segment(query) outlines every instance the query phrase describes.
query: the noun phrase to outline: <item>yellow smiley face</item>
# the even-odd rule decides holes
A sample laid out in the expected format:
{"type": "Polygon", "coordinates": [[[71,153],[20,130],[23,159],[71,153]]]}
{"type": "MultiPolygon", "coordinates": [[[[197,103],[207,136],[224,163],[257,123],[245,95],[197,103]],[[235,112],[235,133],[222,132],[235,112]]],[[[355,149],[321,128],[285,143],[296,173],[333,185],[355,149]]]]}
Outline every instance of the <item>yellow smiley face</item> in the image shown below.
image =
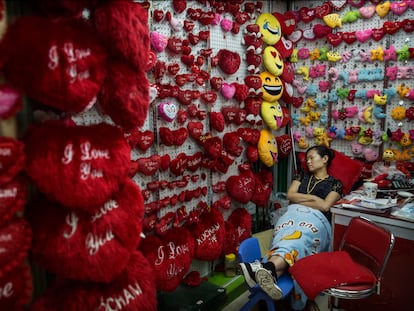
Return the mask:
{"type": "Polygon", "coordinates": [[[283,111],[280,105],[277,101],[275,102],[270,102],[262,101],[261,108],[261,116],[263,120],[268,127],[273,130],[277,130],[278,129],[282,126],[283,120],[283,111]]]}
{"type": "Polygon", "coordinates": [[[261,90],[262,92],[262,99],[268,102],[274,102],[280,99],[282,95],[283,91],[283,86],[282,82],[280,78],[275,76],[269,72],[265,71],[260,73],[260,78],[262,82],[261,90]]]}
{"type": "Polygon", "coordinates": [[[260,160],[267,166],[270,167],[274,165],[277,161],[278,152],[277,143],[275,136],[269,130],[263,129],[260,133],[260,137],[258,143],[258,151],[260,160]]]}
{"type": "Polygon", "coordinates": [[[280,23],[277,18],[273,15],[269,13],[261,13],[263,14],[259,15],[256,21],[256,24],[260,27],[260,31],[262,35],[262,41],[269,45],[273,45],[275,44],[280,40],[281,36],[281,27],[280,23]]]}
{"type": "Polygon", "coordinates": [[[267,46],[264,50],[263,55],[263,59],[264,65],[268,72],[272,74],[277,77],[281,75],[283,71],[284,67],[283,59],[282,58],[280,54],[276,48],[272,46],[267,46]]]}

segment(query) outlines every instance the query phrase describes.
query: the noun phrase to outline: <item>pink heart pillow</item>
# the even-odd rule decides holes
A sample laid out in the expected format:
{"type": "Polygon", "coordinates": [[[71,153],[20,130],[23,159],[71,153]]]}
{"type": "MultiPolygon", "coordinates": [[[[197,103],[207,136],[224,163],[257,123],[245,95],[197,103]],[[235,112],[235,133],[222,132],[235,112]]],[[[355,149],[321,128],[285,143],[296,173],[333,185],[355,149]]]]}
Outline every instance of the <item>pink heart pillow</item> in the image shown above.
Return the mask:
{"type": "Polygon", "coordinates": [[[44,123],[32,125],[27,131],[25,136],[27,158],[26,169],[27,174],[38,188],[42,192],[49,198],[57,201],[66,206],[88,210],[104,204],[119,187],[119,183],[127,177],[130,161],[130,148],[120,129],[114,126],[104,123],[87,126],[67,126],[60,122],[50,121],[44,123]]]}
{"type": "Polygon", "coordinates": [[[234,94],[235,96],[236,88],[234,84],[224,82],[222,85],[221,90],[221,94],[222,94],[224,98],[229,99],[233,98],[234,94]]]}
{"type": "Polygon", "coordinates": [[[143,311],[153,311],[157,309],[157,302],[155,284],[153,271],[142,253],[134,250],[126,266],[110,284],[94,283],[86,283],[77,281],[63,280],[58,281],[38,298],[34,302],[30,309],[33,311],[62,311],[85,310],[111,310],[134,311],[138,310],[143,311]]]}
{"type": "Polygon", "coordinates": [[[33,229],[33,241],[32,246],[33,258],[37,263],[60,277],[88,281],[106,283],[112,282],[125,267],[132,253],[138,246],[142,229],[142,221],[144,213],[143,198],[139,187],[130,179],[126,177],[125,182],[119,192],[115,195],[102,206],[89,213],[68,209],[60,205],[42,198],[35,199],[29,206],[27,213],[33,229]]]}
{"type": "Polygon", "coordinates": [[[142,240],[140,247],[141,251],[148,260],[154,271],[156,282],[156,286],[157,290],[170,292],[176,289],[189,269],[194,256],[195,242],[189,231],[183,227],[174,227],[166,232],[162,237],[154,236],[148,236],[142,240]]]}
{"type": "Polygon", "coordinates": [[[95,103],[98,92],[106,75],[106,63],[107,55],[90,24],[80,19],[59,19],[53,20],[35,16],[25,16],[17,19],[8,28],[2,43],[0,58],[7,81],[14,87],[43,104],[64,111],[79,113],[88,109],[95,103]]]}

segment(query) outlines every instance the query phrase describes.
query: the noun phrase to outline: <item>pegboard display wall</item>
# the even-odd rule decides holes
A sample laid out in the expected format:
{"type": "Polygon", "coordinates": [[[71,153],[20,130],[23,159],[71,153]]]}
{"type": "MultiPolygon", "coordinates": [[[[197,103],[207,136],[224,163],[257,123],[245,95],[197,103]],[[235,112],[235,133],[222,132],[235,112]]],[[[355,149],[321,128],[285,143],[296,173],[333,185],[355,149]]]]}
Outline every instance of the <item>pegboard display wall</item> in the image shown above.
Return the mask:
{"type": "Polygon", "coordinates": [[[296,74],[293,83],[295,96],[303,99],[303,103],[292,108],[291,114],[297,150],[302,150],[315,143],[325,143],[346,154],[369,161],[381,159],[383,150],[388,148],[393,150],[397,160],[411,160],[414,154],[411,143],[413,138],[414,66],[413,52],[414,44],[414,7],[406,1],[292,1],[292,8],[300,19],[295,32],[289,38],[295,42],[296,49],[291,59],[296,74]],[[328,11],[332,18],[326,21],[323,17],[328,11]]]}

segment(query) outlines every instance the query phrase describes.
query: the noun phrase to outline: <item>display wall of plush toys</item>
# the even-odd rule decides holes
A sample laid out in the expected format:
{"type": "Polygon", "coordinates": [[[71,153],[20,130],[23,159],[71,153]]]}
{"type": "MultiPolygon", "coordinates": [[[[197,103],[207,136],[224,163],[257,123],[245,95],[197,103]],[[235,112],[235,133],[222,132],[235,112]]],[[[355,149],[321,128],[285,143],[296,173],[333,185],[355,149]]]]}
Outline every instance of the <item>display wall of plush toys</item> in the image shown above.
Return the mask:
{"type": "Polygon", "coordinates": [[[274,184],[273,172],[281,159],[314,144],[326,144],[346,154],[364,158],[369,162],[380,159],[380,151],[390,149],[394,159],[412,159],[412,59],[413,1],[384,2],[368,1],[289,1],[249,1],[178,0],[170,1],[110,1],[86,0],[77,2],[42,0],[30,16],[17,17],[8,28],[0,46],[0,63],[5,82],[1,84],[1,119],[9,120],[24,108],[22,97],[26,97],[34,118],[17,139],[1,138],[0,177],[1,191],[20,203],[8,203],[2,225],[3,233],[17,212],[23,209],[25,188],[16,185],[14,178],[21,175],[38,191],[27,203],[25,218],[16,219],[19,235],[13,238],[18,250],[7,248],[7,271],[0,271],[0,283],[17,285],[18,278],[7,278],[6,272],[18,269],[28,280],[7,300],[0,300],[0,308],[28,303],[29,278],[19,265],[28,250],[28,239],[32,240],[33,261],[58,276],[59,282],[50,285],[46,292],[34,300],[33,310],[63,310],[84,307],[95,310],[112,307],[116,298],[118,310],[156,310],[156,291],[174,291],[180,284],[197,285],[215,261],[236,250],[239,243],[251,234],[252,219],[247,206],[266,207],[274,184]]]}

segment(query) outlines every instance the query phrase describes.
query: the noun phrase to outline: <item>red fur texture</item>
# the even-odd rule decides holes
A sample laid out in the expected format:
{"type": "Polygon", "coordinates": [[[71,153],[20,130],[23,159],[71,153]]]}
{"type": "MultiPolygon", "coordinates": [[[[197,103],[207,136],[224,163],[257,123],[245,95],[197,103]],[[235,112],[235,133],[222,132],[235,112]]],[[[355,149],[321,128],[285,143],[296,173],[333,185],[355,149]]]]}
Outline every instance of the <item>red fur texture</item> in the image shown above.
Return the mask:
{"type": "Polygon", "coordinates": [[[66,280],[58,282],[35,301],[30,311],[70,311],[91,310],[100,311],[111,310],[134,311],[138,310],[143,311],[157,311],[157,305],[155,283],[153,271],[142,253],[136,251],[131,254],[130,259],[125,268],[112,282],[108,284],[86,283],[66,280]]]}
{"type": "Polygon", "coordinates": [[[168,230],[162,237],[152,236],[148,236],[140,242],[140,248],[152,267],[153,267],[156,279],[156,286],[157,290],[171,292],[176,289],[189,269],[194,256],[195,242],[189,231],[184,227],[178,227],[168,230]]]}
{"type": "Polygon", "coordinates": [[[108,75],[99,94],[99,105],[104,113],[108,115],[115,123],[123,128],[127,132],[137,127],[142,127],[147,117],[149,106],[149,84],[144,70],[136,71],[132,70],[129,66],[122,62],[117,61],[113,61],[108,64],[108,75]]]}
{"type": "Polygon", "coordinates": [[[138,246],[142,229],[142,220],[144,212],[142,195],[140,189],[134,182],[127,178],[120,191],[105,204],[93,213],[88,213],[80,211],[73,211],[55,203],[40,198],[32,203],[27,209],[28,216],[33,228],[33,237],[32,250],[34,260],[40,265],[61,277],[80,280],[107,283],[112,282],[125,267],[132,253],[138,246]]]}
{"type": "Polygon", "coordinates": [[[43,14],[50,16],[69,16],[67,17],[76,16],[80,16],[84,8],[92,9],[100,0],[38,0],[40,9],[42,10],[43,14]]]}
{"type": "Polygon", "coordinates": [[[32,278],[30,272],[30,267],[26,264],[22,264],[0,277],[0,289],[2,289],[2,294],[0,298],[0,310],[10,310],[17,311],[24,310],[24,306],[30,302],[31,296],[32,282],[32,278]]]}
{"type": "Polygon", "coordinates": [[[110,53],[116,58],[124,60],[135,68],[144,71],[147,66],[149,56],[150,46],[148,23],[148,14],[141,4],[132,1],[124,0],[107,1],[93,12],[93,18],[95,27],[99,35],[110,53]]]}
{"type": "Polygon", "coordinates": [[[26,156],[24,150],[24,144],[20,141],[13,138],[2,136],[0,139],[0,150],[2,151],[0,154],[0,185],[9,183],[22,171],[25,165],[26,156]]]}
{"type": "Polygon", "coordinates": [[[223,216],[217,207],[210,210],[205,210],[201,216],[199,222],[189,226],[189,230],[196,241],[195,248],[195,258],[201,260],[206,260],[211,261],[219,258],[220,254],[221,254],[225,237],[225,228],[223,216]]]}
{"type": "Polygon", "coordinates": [[[239,246],[240,242],[246,239],[251,236],[252,230],[252,221],[251,216],[248,211],[244,208],[236,208],[229,217],[227,221],[232,224],[235,228],[236,234],[236,241],[239,246]]]}
{"type": "Polygon", "coordinates": [[[236,254],[237,252],[238,242],[236,239],[237,234],[235,226],[230,222],[226,220],[225,225],[225,237],[223,245],[223,248],[221,256],[226,256],[224,255],[232,253],[236,254]]]}
{"type": "Polygon", "coordinates": [[[106,51],[97,38],[93,28],[87,23],[81,20],[53,20],[35,16],[27,16],[19,18],[9,26],[0,47],[0,63],[3,67],[5,75],[9,83],[30,97],[48,106],[67,112],[79,113],[91,107],[96,102],[96,97],[106,75],[105,65],[106,61],[106,51]]]}
{"type": "Polygon", "coordinates": [[[50,121],[31,125],[27,130],[25,138],[27,159],[26,166],[26,172],[37,187],[42,192],[50,199],[55,200],[65,206],[87,210],[92,210],[96,207],[103,205],[119,187],[119,183],[127,177],[130,163],[130,148],[121,130],[114,126],[104,123],[87,126],[79,126],[67,125],[57,121],[50,121]]]}
{"type": "Polygon", "coordinates": [[[16,214],[14,213],[23,211],[26,200],[27,190],[26,181],[23,177],[19,177],[6,184],[0,186],[0,226],[13,217],[16,214]]]}

